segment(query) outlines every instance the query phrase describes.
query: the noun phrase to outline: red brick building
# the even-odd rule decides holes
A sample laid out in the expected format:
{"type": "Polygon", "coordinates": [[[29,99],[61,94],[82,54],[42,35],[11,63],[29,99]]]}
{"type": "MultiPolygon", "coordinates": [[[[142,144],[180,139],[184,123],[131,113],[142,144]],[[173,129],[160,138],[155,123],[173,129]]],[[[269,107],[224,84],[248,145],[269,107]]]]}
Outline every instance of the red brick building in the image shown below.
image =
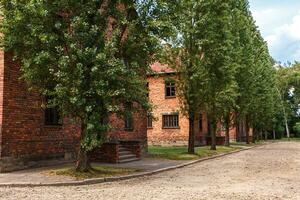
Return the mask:
{"type": "MultiPolygon", "coordinates": [[[[178,97],[176,97],[176,84],[175,86],[176,72],[172,69],[159,63],[154,63],[152,66],[153,73],[147,77],[149,92],[149,100],[154,106],[152,114],[153,118],[148,117],[148,143],[156,145],[186,145],[188,142],[189,122],[187,117],[180,112],[180,103],[178,97]]],[[[208,119],[205,112],[197,114],[195,121],[195,137],[197,145],[204,145],[208,143],[209,127],[208,119]]],[[[230,130],[230,141],[240,141],[241,136],[237,132],[236,128],[232,127],[230,130]]],[[[221,125],[218,128],[217,136],[219,140],[223,140],[225,135],[221,125]]]]}
{"type": "MultiPolygon", "coordinates": [[[[41,160],[45,161],[53,159],[68,160],[76,157],[76,151],[79,145],[79,139],[80,131],[79,126],[69,119],[60,120],[58,112],[52,108],[45,109],[41,107],[43,98],[38,93],[30,92],[24,82],[20,80],[20,66],[14,62],[9,54],[2,51],[0,53],[0,171],[7,171],[29,167],[41,164],[43,162],[35,162],[41,160]]],[[[115,116],[111,116],[109,122],[114,128],[108,135],[108,139],[102,150],[93,154],[93,160],[106,160],[112,162],[118,162],[121,158],[125,159],[131,159],[133,155],[128,155],[131,153],[138,157],[140,156],[141,152],[140,144],[147,145],[146,113],[144,116],[134,116],[129,119],[121,119],[115,116]]]]}

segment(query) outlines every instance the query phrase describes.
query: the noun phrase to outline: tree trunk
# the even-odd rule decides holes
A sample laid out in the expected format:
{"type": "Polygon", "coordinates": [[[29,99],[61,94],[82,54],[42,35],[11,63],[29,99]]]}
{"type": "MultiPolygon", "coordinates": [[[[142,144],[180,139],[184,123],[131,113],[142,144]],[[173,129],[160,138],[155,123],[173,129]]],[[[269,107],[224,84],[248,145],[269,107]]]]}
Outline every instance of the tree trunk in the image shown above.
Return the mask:
{"type": "Polygon", "coordinates": [[[81,147],[78,153],[78,155],[76,165],[76,171],[83,172],[87,172],[91,170],[92,169],[90,164],[87,152],[81,147]]]}
{"type": "Polygon", "coordinates": [[[287,138],[290,138],[290,133],[288,125],[288,122],[286,110],[283,102],[284,102],[283,98],[284,99],[282,94],[281,93],[278,88],[276,88],[279,95],[281,99],[282,108],[285,122],[285,125],[287,138]]]}
{"type": "Polygon", "coordinates": [[[230,115],[229,113],[226,117],[225,122],[226,129],[225,134],[225,146],[229,147],[230,145],[230,115]]]}
{"type": "Polygon", "coordinates": [[[256,143],[257,135],[257,131],[255,127],[253,127],[253,131],[252,142],[254,145],[256,143]]]}
{"type": "Polygon", "coordinates": [[[264,136],[265,134],[265,140],[269,139],[268,138],[267,132],[266,130],[264,136]]]}
{"type": "Polygon", "coordinates": [[[253,144],[259,139],[258,132],[257,128],[253,127],[253,133],[252,142],[253,144]]]}
{"type": "Polygon", "coordinates": [[[190,114],[189,119],[189,136],[188,151],[189,154],[193,154],[195,153],[194,149],[195,143],[194,125],[194,115],[192,114],[190,114]]]}
{"type": "Polygon", "coordinates": [[[243,133],[243,129],[241,128],[243,128],[241,119],[239,114],[237,112],[236,119],[236,132],[237,142],[243,142],[243,138],[242,137],[243,133]]]}
{"type": "Polygon", "coordinates": [[[284,119],[285,117],[285,126],[286,130],[287,138],[290,138],[290,133],[288,125],[287,117],[285,115],[284,119]]]}
{"type": "Polygon", "coordinates": [[[259,133],[260,140],[263,140],[263,133],[261,129],[259,133]]]}
{"type": "Polygon", "coordinates": [[[276,140],[276,132],[274,127],[273,130],[273,139],[276,140]]]}
{"type": "Polygon", "coordinates": [[[210,122],[212,123],[211,126],[211,150],[216,150],[216,129],[217,125],[216,124],[216,120],[214,119],[210,122]]]}
{"type": "MultiPolygon", "coordinates": [[[[81,145],[80,148],[78,152],[76,166],[76,171],[82,172],[86,172],[92,169],[89,160],[88,155],[84,148],[81,145]]],[[[86,133],[86,126],[83,122],[81,125],[81,142],[84,138],[86,133]]]]}
{"type": "Polygon", "coordinates": [[[236,118],[235,123],[236,131],[235,129],[236,134],[236,138],[235,138],[237,143],[238,141],[239,143],[239,123],[237,119],[236,118]]]}
{"type": "Polygon", "coordinates": [[[247,117],[246,116],[245,123],[246,128],[245,126],[246,130],[246,144],[250,144],[250,137],[249,139],[250,135],[249,133],[250,129],[250,128],[247,117]]]}

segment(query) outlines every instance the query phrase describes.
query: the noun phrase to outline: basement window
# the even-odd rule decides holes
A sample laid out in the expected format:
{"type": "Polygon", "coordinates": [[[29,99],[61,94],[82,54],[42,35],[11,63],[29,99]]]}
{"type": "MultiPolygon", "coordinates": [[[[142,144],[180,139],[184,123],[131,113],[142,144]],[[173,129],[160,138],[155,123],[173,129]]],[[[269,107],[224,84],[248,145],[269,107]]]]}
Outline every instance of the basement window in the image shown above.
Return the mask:
{"type": "Polygon", "coordinates": [[[163,128],[179,128],[179,115],[177,114],[174,114],[170,115],[163,115],[163,128]]]}

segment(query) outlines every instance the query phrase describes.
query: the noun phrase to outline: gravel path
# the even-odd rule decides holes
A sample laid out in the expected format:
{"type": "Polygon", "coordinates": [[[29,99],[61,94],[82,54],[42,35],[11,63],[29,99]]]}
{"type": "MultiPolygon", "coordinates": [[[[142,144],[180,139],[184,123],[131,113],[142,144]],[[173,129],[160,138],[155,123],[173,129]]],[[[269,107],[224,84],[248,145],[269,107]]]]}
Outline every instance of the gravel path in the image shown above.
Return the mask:
{"type": "Polygon", "coordinates": [[[281,199],[300,199],[300,142],[280,142],[261,147],[220,158],[208,161],[184,168],[159,174],[154,176],[126,181],[96,185],[72,187],[47,187],[25,188],[0,188],[0,199],[11,200],[21,199],[40,200],[48,199],[55,200],[76,199],[103,200],[136,200],[149,199],[153,200],[164,199],[186,200],[193,199],[193,200],[208,199],[216,200],[223,199],[229,200],[281,199]]]}

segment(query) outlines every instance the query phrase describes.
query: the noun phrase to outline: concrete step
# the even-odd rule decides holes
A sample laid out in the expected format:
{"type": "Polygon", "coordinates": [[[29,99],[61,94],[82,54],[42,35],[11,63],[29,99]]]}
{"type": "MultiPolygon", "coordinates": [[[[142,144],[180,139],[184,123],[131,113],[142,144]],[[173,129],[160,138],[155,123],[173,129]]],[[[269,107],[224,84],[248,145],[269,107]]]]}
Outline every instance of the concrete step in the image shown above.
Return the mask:
{"type": "Polygon", "coordinates": [[[128,149],[124,147],[119,147],[119,151],[128,151],[128,149]]]}
{"type": "Polygon", "coordinates": [[[130,151],[119,151],[119,154],[120,156],[125,155],[134,154],[130,151]]]}
{"type": "Polygon", "coordinates": [[[130,151],[130,150],[125,147],[121,146],[119,146],[119,161],[117,162],[122,163],[132,162],[135,161],[140,160],[140,159],[136,157],[137,156],[130,151]]]}
{"type": "Polygon", "coordinates": [[[136,158],[123,159],[125,160],[119,160],[119,163],[124,163],[136,161],[139,161],[141,159],[134,157],[136,158]]]}
{"type": "Polygon", "coordinates": [[[123,155],[119,156],[119,160],[124,160],[133,158],[137,158],[136,155],[132,154],[126,154],[128,155],[123,155]]]}

